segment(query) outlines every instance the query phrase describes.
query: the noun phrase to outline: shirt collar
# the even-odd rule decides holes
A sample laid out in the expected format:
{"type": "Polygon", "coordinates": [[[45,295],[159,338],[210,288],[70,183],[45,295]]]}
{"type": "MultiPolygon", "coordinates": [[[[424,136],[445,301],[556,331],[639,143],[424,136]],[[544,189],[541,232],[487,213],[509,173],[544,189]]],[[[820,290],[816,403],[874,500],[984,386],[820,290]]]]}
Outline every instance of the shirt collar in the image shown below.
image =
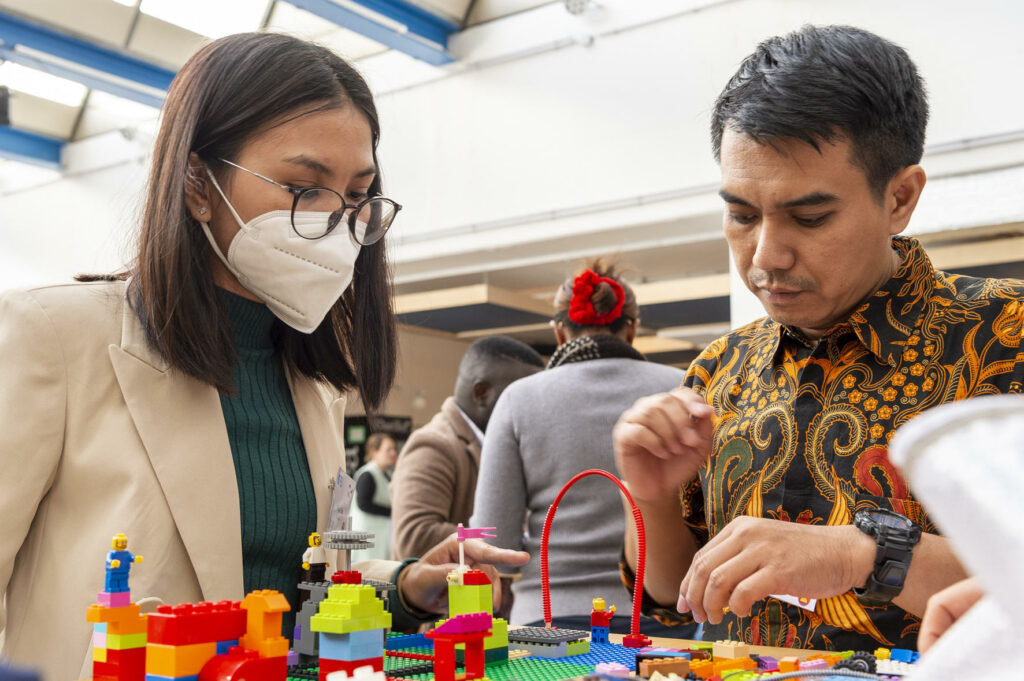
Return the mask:
{"type": "Polygon", "coordinates": [[[481,447],[483,445],[484,437],[484,433],[461,408],[456,404],[457,409],[471,429],[479,444],[481,447]]]}
{"type": "MultiPolygon", "coordinates": [[[[901,257],[901,264],[891,278],[844,321],[825,332],[824,337],[847,330],[852,330],[864,346],[882,362],[895,366],[898,362],[907,340],[912,334],[925,311],[934,280],[934,270],[929,258],[917,240],[905,237],[895,237],[892,246],[901,257]]],[[[765,323],[772,331],[755,360],[759,370],[776,361],[783,333],[797,342],[810,343],[799,331],[767,319],[765,323]]]]}

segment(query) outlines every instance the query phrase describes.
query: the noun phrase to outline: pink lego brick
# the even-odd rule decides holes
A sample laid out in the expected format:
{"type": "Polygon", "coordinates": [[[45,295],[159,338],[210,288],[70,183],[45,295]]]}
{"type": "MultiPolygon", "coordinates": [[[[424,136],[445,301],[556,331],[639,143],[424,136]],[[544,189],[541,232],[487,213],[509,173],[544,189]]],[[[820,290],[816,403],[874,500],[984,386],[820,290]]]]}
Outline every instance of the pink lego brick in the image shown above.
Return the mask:
{"type": "Polygon", "coordinates": [[[97,603],[107,607],[123,607],[131,605],[131,601],[130,592],[125,591],[123,592],[99,592],[97,596],[97,603]]]}

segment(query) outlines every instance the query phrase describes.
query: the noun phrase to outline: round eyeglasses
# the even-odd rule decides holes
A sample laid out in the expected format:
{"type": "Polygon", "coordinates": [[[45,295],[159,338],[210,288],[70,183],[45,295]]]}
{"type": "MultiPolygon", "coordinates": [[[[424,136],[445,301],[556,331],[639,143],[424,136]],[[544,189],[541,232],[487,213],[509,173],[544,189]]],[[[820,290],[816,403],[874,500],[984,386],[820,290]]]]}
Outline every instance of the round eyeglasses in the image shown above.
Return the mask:
{"type": "Polygon", "coordinates": [[[385,235],[402,206],[388,198],[380,196],[369,197],[354,205],[347,203],[339,193],[329,188],[316,186],[300,187],[285,185],[256,172],[224,159],[219,160],[284,189],[293,195],[291,211],[291,224],[296,234],[304,239],[314,240],[327,236],[344,220],[352,237],[359,245],[368,246],[379,241],[385,235]]]}

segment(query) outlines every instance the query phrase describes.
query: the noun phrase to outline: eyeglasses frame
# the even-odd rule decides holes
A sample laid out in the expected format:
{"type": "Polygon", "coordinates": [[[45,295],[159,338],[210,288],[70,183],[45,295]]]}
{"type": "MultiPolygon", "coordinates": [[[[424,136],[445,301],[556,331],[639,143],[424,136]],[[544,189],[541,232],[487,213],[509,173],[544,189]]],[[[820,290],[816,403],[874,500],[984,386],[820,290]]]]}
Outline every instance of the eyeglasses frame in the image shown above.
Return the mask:
{"type": "Polygon", "coordinates": [[[258,178],[275,185],[287,191],[294,196],[291,209],[291,224],[295,233],[302,238],[309,240],[316,240],[328,236],[341,221],[328,225],[327,229],[324,234],[316,237],[308,237],[302,234],[295,226],[294,217],[299,199],[305,193],[312,190],[323,190],[332,192],[338,196],[342,204],[341,210],[343,215],[347,209],[352,209],[347,218],[349,233],[361,246],[370,246],[380,241],[386,234],[402,206],[389,198],[381,196],[368,197],[355,205],[347,203],[341,194],[330,188],[317,185],[313,185],[306,187],[296,187],[278,182],[264,175],[222,158],[219,161],[250,174],[258,178]],[[391,221],[377,239],[370,243],[364,243],[357,238],[355,228],[356,217],[362,208],[370,202],[375,201],[388,201],[394,208],[394,214],[391,221]]]}

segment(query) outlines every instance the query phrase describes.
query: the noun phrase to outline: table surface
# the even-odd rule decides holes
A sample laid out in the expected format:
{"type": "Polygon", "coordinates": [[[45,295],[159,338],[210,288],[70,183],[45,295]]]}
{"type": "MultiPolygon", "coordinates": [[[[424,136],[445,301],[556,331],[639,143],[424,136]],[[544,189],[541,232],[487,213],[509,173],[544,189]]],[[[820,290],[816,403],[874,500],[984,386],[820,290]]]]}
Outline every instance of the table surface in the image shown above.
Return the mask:
{"type": "MultiPolygon", "coordinates": [[[[809,649],[797,649],[749,645],[751,653],[770,656],[776,658],[794,656],[802,659],[816,653],[823,652],[809,649]]],[[[667,648],[685,648],[692,644],[699,643],[706,644],[710,641],[698,641],[683,639],[652,637],[652,645],[667,648]]],[[[609,641],[621,644],[623,634],[609,634],[609,641]]]]}

